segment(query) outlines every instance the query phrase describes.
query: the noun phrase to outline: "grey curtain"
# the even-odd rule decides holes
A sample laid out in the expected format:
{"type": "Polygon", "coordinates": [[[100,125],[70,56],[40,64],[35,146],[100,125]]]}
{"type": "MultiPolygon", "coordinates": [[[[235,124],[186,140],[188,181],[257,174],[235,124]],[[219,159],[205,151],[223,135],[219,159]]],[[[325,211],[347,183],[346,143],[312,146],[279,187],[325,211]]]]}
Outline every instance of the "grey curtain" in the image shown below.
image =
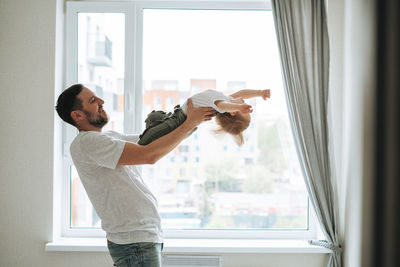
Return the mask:
{"type": "Polygon", "coordinates": [[[341,250],[338,233],[337,211],[338,207],[336,187],[331,172],[328,144],[327,115],[329,68],[329,49],[326,14],[324,0],[271,0],[279,48],[290,121],[296,141],[298,155],[301,163],[310,200],[315,210],[321,226],[327,240],[311,240],[311,244],[320,245],[333,250],[329,256],[328,267],[341,267],[341,250]]]}

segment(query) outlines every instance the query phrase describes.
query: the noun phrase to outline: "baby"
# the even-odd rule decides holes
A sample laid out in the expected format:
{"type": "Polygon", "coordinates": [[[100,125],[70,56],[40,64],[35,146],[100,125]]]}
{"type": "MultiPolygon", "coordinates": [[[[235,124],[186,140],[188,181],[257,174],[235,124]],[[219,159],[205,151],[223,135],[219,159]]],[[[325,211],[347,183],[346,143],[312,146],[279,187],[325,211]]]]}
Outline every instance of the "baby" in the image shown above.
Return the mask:
{"type": "MultiPolygon", "coordinates": [[[[208,90],[195,94],[190,98],[194,107],[213,107],[217,112],[215,118],[216,122],[219,126],[217,132],[221,133],[225,132],[232,135],[238,145],[244,144],[243,131],[248,128],[251,119],[250,114],[253,111],[251,105],[246,104],[243,99],[257,97],[261,97],[265,100],[270,97],[270,89],[261,90],[243,89],[231,95],[227,96],[220,92],[213,90],[208,90]]],[[[150,143],[160,137],[172,131],[184,122],[186,118],[187,108],[187,101],[180,106],[176,106],[173,113],[166,113],[163,111],[153,111],[147,116],[146,123],[146,128],[140,137],[138,144],[145,145],[150,143]]]]}

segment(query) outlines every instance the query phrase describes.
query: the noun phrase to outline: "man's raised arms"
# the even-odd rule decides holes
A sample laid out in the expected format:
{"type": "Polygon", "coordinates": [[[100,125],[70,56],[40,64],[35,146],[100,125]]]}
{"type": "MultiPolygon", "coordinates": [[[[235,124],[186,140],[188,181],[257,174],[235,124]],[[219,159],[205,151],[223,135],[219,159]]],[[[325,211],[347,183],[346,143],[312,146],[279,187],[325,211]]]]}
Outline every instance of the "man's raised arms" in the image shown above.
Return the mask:
{"type": "Polygon", "coordinates": [[[147,145],[143,146],[130,142],[126,142],[124,149],[118,162],[118,165],[129,165],[152,164],[156,163],[160,159],[174,149],[189,133],[192,130],[203,121],[210,120],[216,113],[213,108],[207,107],[194,108],[190,99],[188,99],[187,104],[188,105],[187,112],[187,117],[183,124],[173,131],[147,145]]]}

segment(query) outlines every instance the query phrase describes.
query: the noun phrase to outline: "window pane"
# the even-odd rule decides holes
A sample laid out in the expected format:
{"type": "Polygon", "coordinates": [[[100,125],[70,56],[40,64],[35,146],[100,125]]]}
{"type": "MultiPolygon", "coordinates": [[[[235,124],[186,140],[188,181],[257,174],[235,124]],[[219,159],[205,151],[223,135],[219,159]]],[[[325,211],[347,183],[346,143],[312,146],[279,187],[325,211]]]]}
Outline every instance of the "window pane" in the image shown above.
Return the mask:
{"type": "MultiPolygon", "coordinates": [[[[109,117],[109,122],[102,130],[114,130],[119,132],[123,132],[124,119],[124,87],[125,25],[125,15],[117,13],[78,13],[78,73],[77,82],[83,84],[104,100],[104,107],[109,117]]],[[[71,166],[71,227],[100,227],[100,221],[87,196],[83,188],[74,166],[71,166]]]]}
{"type": "Polygon", "coordinates": [[[170,111],[173,106],[183,103],[187,98],[196,93],[208,89],[214,89],[229,95],[241,89],[253,89],[272,88],[272,96],[270,100],[254,99],[245,100],[254,107],[251,125],[245,132],[245,144],[239,148],[229,136],[213,134],[217,126],[213,121],[202,124],[194,133],[154,166],[143,166],[143,176],[158,198],[163,227],[168,229],[308,229],[308,199],[294,145],[288,117],[280,70],[279,57],[271,11],[181,10],[169,10],[145,9],[144,15],[143,76],[143,123],[147,114],[154,109],[170,111]]]}

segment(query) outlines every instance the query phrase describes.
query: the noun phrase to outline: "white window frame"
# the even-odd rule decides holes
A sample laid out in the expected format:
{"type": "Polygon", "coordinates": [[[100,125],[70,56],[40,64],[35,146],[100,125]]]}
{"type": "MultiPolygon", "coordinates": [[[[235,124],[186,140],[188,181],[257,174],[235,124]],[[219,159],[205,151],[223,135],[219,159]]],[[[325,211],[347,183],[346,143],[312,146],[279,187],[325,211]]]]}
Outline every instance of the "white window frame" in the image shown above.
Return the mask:
{"type": "MultiPolygon", "coordinates": [[[[156,8],[161,9],[188,9],[211,10],[272,10],[268,1],[216,1],[212,2],[186,0],[182,1],[138,1],[120,2],[66,1],[66,47],[65,52],[66,60],[65,87],[77,83],[78,72],[77,41],[78,12],[89,13],[125,13],[125,77],[124,96],[125,100],[124,123],[124,131],[128,134],[141,132],[142,105],[142,66],[143,14],[144,9],[156,8]]],[[[164,230],[164,238],[224,239],[228,238],[243,239],[313,239],[320,235],[316,216],[311,205],[308,200],[308,229],[304,230],[206,230],[164,230]]],[[[69,152],[69,145],[77,133],[75,128],[63,122],[63,154],[63,167],[61,217],[61,237],[105,237],[104,231],[100,229],[70,229],[70,169],[72,162],[69,152]]]]}

